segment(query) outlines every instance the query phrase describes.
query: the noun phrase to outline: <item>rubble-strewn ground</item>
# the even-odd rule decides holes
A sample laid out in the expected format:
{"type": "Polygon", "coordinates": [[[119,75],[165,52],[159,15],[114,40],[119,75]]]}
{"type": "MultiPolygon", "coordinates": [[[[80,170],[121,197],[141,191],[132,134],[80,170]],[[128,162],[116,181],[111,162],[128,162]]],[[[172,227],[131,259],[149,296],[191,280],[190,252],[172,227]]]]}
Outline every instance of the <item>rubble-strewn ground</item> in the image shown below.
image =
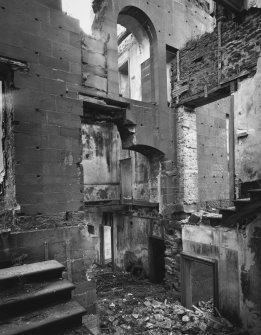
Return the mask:
{"type": "Polygon", "coordinates": [[[132,334],[157,335],[162,334],[171,335],[194,334],[216,334],[214,335],[232,334],[233,330],[230,324],[225,320],[221,318],[215,318],[208,313],[198,310],[194,311],[188,310],[181,306],[180,302],[160,285],[154,285],[144,282],[139,285],[129,285],[120,290],[116,289],[99,295],[98,305],[101,323],[101,335],[110,334],[132,334]]]}
{"type": "Polygon", "coordinates": [[[197,308],[192,311],[181,306],[178,293],[165,289],[164,285],[151,283],[147,280],[135,280],[128,274],[119,272],[115,274],[102,270],[97,274],[98,299],[97,304],[98,318],[93,317],[92,322],[96,323],[89,333],[84,326],[67,333],[64,335],[82,335],[86,334],[117,335],[127,334],[154,335],[219,335],[232,335],[244,334],[232,326],[225,318],[212,316],[212,306],[211,302],[200,302],[197,308]]]}

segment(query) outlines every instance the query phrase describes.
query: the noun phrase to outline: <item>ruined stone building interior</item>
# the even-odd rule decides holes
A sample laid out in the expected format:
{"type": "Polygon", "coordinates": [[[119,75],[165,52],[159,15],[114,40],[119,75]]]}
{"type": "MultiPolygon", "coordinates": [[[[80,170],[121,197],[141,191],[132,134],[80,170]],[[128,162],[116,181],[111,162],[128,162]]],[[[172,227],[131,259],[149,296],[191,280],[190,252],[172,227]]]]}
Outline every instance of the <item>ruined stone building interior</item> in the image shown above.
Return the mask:
{"type": "Polygon", "coordinates": [[[0,0],[0,139],[0,335],[18,334],[157,334],[216,334],[261,335],[261,0],[0,0]]]}

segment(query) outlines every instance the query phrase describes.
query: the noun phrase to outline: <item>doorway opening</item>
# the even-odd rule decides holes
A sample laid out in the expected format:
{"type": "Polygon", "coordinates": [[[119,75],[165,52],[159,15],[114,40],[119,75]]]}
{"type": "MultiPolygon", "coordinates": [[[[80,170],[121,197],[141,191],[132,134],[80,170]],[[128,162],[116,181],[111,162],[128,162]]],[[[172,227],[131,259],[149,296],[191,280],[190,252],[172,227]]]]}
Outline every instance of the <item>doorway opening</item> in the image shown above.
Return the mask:
{"type": "Polygon", "coordinates": [[[165,274],[165,262],[164,258],[165,252],[165,247],[164,240],[160,238],[153,237],[149,237],[149,260],[150,274],[150,278],[151,282],[156,283],[160,283],[164,280],[165,274]]]}
{"type": "Polygon", "coordinates": [[[205,312],[215,315],[217,311],[219,306],[218,299],[218,265],[217,260],[212,259],[198,256],[194,256],[181,252],[181,301],[184,306],[190,309],[194,308],[195,309],[199,308],[205,312]]]}
{"type": "Polygon", "coordinates": [[[113,269],[114,269],[114,264],[113,233],[113,213],[108,212],[104,212],[106,213],[103,213],[101,229],[100,230],[100,257],[102,267],[109,266],[113,269]]]}

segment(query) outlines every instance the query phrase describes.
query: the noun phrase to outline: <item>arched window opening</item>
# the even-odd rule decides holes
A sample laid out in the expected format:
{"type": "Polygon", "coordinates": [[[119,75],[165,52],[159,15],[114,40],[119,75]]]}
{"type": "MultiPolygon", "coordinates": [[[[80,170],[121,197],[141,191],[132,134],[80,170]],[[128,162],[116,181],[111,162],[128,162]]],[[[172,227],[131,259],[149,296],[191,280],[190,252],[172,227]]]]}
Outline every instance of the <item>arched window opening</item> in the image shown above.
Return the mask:
{"type": "Polygon", "coordinates": [[[121,96],[140,101],[150,102],[152,99],[151,91],[152,87],[151,80],[151,45],[149,36],[143,25],[136,19],[130,15],[123,13],[119,13],[117,29],[118,39],[118,57],[119,79],[119,91],[121,96]]]}

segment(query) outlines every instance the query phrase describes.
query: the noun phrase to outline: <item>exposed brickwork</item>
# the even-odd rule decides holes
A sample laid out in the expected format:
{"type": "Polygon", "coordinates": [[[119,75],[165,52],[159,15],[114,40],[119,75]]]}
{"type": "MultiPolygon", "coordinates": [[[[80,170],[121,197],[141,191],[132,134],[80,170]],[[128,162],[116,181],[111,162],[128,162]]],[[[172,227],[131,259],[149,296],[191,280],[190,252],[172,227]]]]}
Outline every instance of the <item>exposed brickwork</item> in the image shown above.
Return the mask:
{"type": "Polygon", "coordinates": [[[260,33],[261,35],[261,22],[260,9],[256,8],[252,8],[234,21],[227,19],[221,23],[220,37],[217,26],[212,33],[207,33],[198,39],[190,41],[180,52],[180,82],[176,81],[177,71],[176,61],[173,65],[173,98],[180,96],[180,103],[187,98],[194,96],[199,93],[207,95],[210,90],[218,87],[220,83],[231,80],[235,77],[245,74],[253,74],[256,69],[257,60],[261,50],[260,33]],[[186,89],[180,92],[180,85],[184,85],[186,89]],[[218,55],[221,55],[219,63],[218,55]],[[221,44],[219,47],[219,37],[221,44]]]}

